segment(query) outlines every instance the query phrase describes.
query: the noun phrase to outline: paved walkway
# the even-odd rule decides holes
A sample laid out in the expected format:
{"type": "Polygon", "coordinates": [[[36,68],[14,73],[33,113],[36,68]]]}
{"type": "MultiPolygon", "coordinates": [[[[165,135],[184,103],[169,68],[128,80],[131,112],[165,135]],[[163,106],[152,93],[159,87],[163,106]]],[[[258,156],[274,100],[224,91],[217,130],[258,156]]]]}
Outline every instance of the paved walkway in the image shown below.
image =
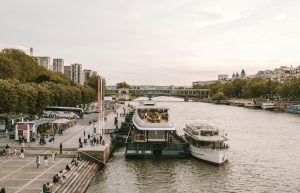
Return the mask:
{"type": "MultiPolygon", "coordinates": [[[[56,135],[55,138],[54,143],[47,141],[47,145],[40,145],[36,142],[26,144],[26,147],[37,147],[41,148],[40,150],[25,150],[25,160],[18,159],[19,153],[15,159],[13,156],[0,156],[0,187],[5,187],[6,192],[13,192],[30,193],[41,192],[43,183],[52,181],[52,177],[62,169],[71,161],[71,158],[57,158],[56,162],[52,164],[52,159],[50,155],[49,160],[49,167],[43,167],[43,159],[41,159],[41,168],[36,168],[35,157],[26,156],[30,151],[33,154],[37,154],[41,155],[46,154],[51,154],[52,148],[59,148],[59,144],[62,143],[64,148],[79,148],[79,137],[84,138],[83,134],[86,133],[86,139],[88,134],[93,132],[93,125],[88,125],[90,120],[97,120],[99,114],[90,114],[83,119],[79,120],[79,124],[66,130],[62,135],[56,135]]],[[[121,120],[125,119],[119,115],[124,112],[123,107],[121,108],[116,108],[116,112],[107,111],[105,115],[108,119],[105,123],[105,127],[110,129],[115,128],[114,121],[118,113],[119,122],[118,123],[120,128],[121,120]]],[[[12,139],[2,139],[0,141],[0,146],[4,146],[8,143],[12,149],[15,146],[20,153],[20,147],[19,143],[12,139]]],[[[108,142],[104,147],[103,145],[91,147],[89,142],[84,148],[97,148],[97,150],[105,149],[108,142]]],[[[110,140],[109,135],[105,135],[103,139],[107,142],[110,140]]],[[[66,153],[73,153],[71,152],[63,152],[66,153]]],[[[97,123],[94,124],[98,127],[97,123]]]]}
{"type": "Polygon", "coordinates": [[[42,186],[44,183],[51,182],[54,175],[59,171],[65,168],[66,164],[71,162],[71,158],[57,158],[54,164],[49,156],[49,161],[48,167],[43,166],[43,159],[41,159],[41,167],[39,168],[36,167],[35,157],[25,157],[25,159],[19,159],[18,157],[14,158],[13,156],[8,157],[6,156],[0,156],[0,187],[5,187],[7,193],[13,192],[30,193],[37,193],[42,191],[42,186]]]}

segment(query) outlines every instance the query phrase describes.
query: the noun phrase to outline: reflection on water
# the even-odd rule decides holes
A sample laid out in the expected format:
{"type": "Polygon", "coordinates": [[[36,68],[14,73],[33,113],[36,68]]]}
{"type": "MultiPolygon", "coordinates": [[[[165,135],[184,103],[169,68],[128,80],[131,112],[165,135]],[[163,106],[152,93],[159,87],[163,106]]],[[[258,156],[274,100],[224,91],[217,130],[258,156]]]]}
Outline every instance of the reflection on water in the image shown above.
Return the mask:
{"type": "MultiPolygon", "coordinates": [[[[286,113],[279,113],[228,106],[189,102],[158,102],[158,105],[163,105],[170,108],[172,117],[175,121],[178,132],[182,134],[182,129],[186,123],[197,122],[207,122],[227,131],[229,139],[229,162],[221,167],[217,167],[193,158],[185,159],[141,160],[125,160],[124,155],[124,149],[116,151],[103,172],[98,174],[88,192],[300,192],[300,116],[286,113]]],[[[168,98],[159,98],[158,101],[163,101],[170,100],[168,98]]]]}

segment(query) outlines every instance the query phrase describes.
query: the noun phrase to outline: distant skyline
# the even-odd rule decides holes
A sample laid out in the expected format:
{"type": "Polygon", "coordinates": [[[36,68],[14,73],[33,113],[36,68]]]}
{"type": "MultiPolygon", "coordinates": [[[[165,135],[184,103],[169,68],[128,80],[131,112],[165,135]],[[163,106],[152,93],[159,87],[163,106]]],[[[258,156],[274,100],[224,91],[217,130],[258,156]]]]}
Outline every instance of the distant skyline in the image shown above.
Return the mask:
{"type": "Polygon", "coordinates": [[[66,66],[77,62],[83,64],[84,68],[94,70],[105,77],[109,85],[124,81],[136,85],[177,85],[190,86],[193,81],[217,79],[218,74],[226,74],[231,75],[245,68],[246,74],[254,74],[260,70],[273,69],[281,66],[300,65],[300,1],[294,0],[190,0],[162,0],[158,1],[140,0],[115,0],[107,1],[91,0],[87,1],[73,0],[45,0],[41,1],[33,0],[20,1],[19,0],[0,1],[1,10],[0,15],[1,28],[0,33],[0,49],[10,47],[22,49],[28,54],[30,47],[34,47],[34,56],[49,56],[53,58],[63,58],[66,66]]]}

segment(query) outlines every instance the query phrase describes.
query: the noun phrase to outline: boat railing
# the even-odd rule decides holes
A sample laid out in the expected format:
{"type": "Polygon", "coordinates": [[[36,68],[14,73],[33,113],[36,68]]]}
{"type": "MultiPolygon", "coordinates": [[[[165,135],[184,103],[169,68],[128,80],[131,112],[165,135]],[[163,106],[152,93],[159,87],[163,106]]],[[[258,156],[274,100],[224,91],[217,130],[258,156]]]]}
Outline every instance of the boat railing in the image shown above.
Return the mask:
{"type": "Polygon", "coordinates": [[[161,149],[161,150],[165,149],[169,149],[174,150],[181,149],[185,148],[186,144],[167,143],[156,144],[154,142],[153,144],[149,143],[127,143],[127,150],[150,150],[161,149]]]}
{"type": "Polygon", "coordinates": [[[204,146],[200,146],[196,145],[196,147],[194,144],[195,147],[203,149],[218,150],[216,151],[221,150],[228,150],[229,149],[229,145],[228,144],[224,144],[223,146],[218,147],[204,146]]]}

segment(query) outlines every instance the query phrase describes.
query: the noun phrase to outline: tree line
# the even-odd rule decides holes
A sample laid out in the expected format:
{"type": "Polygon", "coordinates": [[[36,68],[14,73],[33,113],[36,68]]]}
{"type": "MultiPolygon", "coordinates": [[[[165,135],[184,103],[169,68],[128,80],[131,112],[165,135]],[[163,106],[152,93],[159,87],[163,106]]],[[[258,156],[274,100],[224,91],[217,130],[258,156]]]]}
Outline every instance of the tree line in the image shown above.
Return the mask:
{"type": "Polygon", "coordinates": [[[248,80],[244,79],[236,78],[231,81],[226,82],[225,84],[218,81],[214,83],[207,85],[194,85],[194,88],[203,89],[210,89],[210,96],[213,97],[216,95],[221,99],[223,93],[224,98],[258,98],[262,97],[263,98],[267,98],[271,99],[277,97],[275,98],[296,99],[300,99],[300,78],[296,79],[290,80],[280,83],[278,81],[268,80],[260,77],[256,77],[248,80]]]}
{"type": "Polygon", "coordinates": [[[67,78],[64,74],[50,71],[39,65],[38,64],[36,58],[33,57],[26,54],[22,50],[14,49],[5,49],[0,52],[0,113],[8,113],[12,114],[17,113],[34,114],[41,113],[45,107],[50,105],[65,106],[75,106],[81,104],[86,104],[96,100],[96,90],[89,85],[94,85],[94,82],[90,81],[85,85],[78,85],[67,78]]]}

